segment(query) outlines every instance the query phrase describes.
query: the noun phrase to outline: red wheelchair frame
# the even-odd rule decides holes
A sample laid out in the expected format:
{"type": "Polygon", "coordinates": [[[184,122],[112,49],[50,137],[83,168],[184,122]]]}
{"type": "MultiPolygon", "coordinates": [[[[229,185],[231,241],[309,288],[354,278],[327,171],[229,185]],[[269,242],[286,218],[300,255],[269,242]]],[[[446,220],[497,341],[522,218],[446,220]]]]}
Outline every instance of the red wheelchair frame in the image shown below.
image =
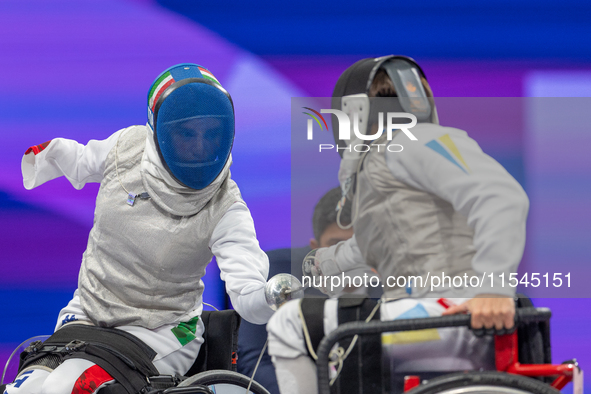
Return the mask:
{"type": "Polygon", "coordinates": [[[556,365],[550,364],[520,364],[518,360],[518,343],[517,330],[511,334],[499,336],[495,336],[495,362],[497,371],[511,373],[524,376],[533,377],[541,377],[558,376],[550,385],[560,391],[566,384],[572,381],[573,377],[578,366],[574,361],[563,364],[556,365]]]}
{"type": "MultiPolygon", "coordinates": [[[[319,394],[330,394],[328,362],[330,350],[339,340],[356,335],[379,334],[386,332],[409,331],[436,328],[470,326],[470,315],[454,315],[440,317],[386,321],[354,322],[343,324],[330,334],[322,339],[317,352],[318,358],[316,362],[319,394]]],[[[552,364],[520,364],[518,356],[518,339],[517,330],[510,334],[495,336],[495,361],[497,371],[529,377],[546,377],[557,376],[551,384],[553,388],[560,390],[567,384],[572,381],[579,368],[575,360],[556,365],[552,364]]],[[[549,321],[552,312],[546,308],[519,308],[516,313],[516,324],[549,321]]],[[[405,376],[404,391],[408,391],[420,385],[421,380],[418,375],[405,376]]]]}

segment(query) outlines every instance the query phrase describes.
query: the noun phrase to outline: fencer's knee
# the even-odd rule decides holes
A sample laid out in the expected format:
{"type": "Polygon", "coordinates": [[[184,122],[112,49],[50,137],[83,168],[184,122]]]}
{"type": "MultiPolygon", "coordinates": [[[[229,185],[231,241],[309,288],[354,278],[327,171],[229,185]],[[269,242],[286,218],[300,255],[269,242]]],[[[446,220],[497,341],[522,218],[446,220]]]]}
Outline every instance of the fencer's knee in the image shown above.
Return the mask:
{"type": "Polygon", "coordinates": [[[303,393],[310,394],[317,394],[316,367],[312,359],[306,356],[301,356],[296,358],[291,358],[275,357],[274,362],[278,384],[281,394],[299,394],[303,393]]]}
{"type": "Polygon", "coordinates": [[[269,321],[267,327],[267,331],[270,331],[270,326],[272,330],[273,329],[282,325],[289,321],[294,312],[297,313],[301,300],[298,299],[289,301],[281,306],[273,315],[269,321]]]}
{"type": "Polygon", "coordinates": [[[267,330],[270,342],[276,340],[282,340],[286,339],[286,332],[292,331],[295,327],[296,331],[302,328],[298,317],[299,307],[301,300],[291,300],[283,305],[276,311],[267,324],[267,330]]]}
{"type": "Polygon", "coordinates": [[[272,357],[275,356],[294,358],[307,354],[302,328],[302,324],[299,316],[300,300],[293,300],[280,307],[267,324],[267,328],[269,343],[269,353],[272,357]]]}
{"type": "Polygon", "coordinates": [[[73,380],[77,380],[79,376],[63,376],[65,375],[58,372],[57,374],[54,370],[46,379],[42,385],[39,394],[69,394],[72,392],[72,388],[74,384],[73,380]]]}
{"type": "Polygon", "coordinates": [[[68,359],[58,366],[47,378],[41,387],[40,394],[92,394],[103,385],[113,383],[114,379],[103,369],[99,366],[90,361],[82,359],[68,359]]]}

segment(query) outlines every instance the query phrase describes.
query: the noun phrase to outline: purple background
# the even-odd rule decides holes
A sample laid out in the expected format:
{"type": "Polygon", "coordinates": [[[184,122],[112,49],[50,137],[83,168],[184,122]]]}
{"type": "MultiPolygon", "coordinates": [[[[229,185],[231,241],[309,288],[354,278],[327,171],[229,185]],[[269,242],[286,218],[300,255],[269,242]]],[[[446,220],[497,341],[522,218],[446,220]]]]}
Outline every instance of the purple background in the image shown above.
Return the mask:
{"type": "MultiPolygon", "coordinates": [[[[397,49],[331,50],[321,51],[322,39],[306,41],[314,48],[282,51],[282,38],[289,49],[297,39],[297,23],[267,36],[277,39],[262,49],[266,37],[244,33],[245,41],[225,24],[215,25],[215,17],[199,23],[150,1],[11,1],[0,2],[0,136],[0,332],[0,366],[17,343],[33,335],[52,332],[58,310],[67,302],[76,286],[78,268],[92,222],[93,207],[98,185],[92,184],[77,192],[65,179],[57,179],[29,192],[22,187],[20,158],[27,147],[58,137],[73,138],[84,144],[90,139],[101,139],[126,126],[145,123],[147,89],[159,72],[176,63],[195,62],[208,67],[234,97],[237,125],[232,174],[252,212],[263,249],[304,245],[312,235],[310,221],[313,205],[333,184],[317,183],[300,194],[298,186],[291,190],[291,97],[329,97],[340,72],[364,55],[384,55],[397,49]]],[[[587,154],[591,141],[584,123],[568,123],[547,116],[556,111],[579,107],[576,119],[585,114],[587,103],[579,101],[574,106],[563,100],[548,103],[516,101],[515,113],[489,129],[474,117],[458,119],[438,108],[442,124],[465,128],[487,153],[496,158],[523,184],[531,199],[527,249],[522,269],[534,272],[572,264],[584,270],[580,281],[591,279],[587,273],[591,252],[588,241],[591,230],[591,160],[587,154]]],[[[478,40],[442,34],[449,38],[448,48],[463,48],[467,53],[449,52],[453,58],[437,52],[404,51],[420,61],[437,97],[589,97],[591,93],[591,65],[586,51],[578,58],[565,51],[564,58],[541,55],[545,46],[536,42],[521,57],[517,45],[507,57],[497,51],[490,55],[464,46],[479,47],[478,40]],[[530,53],[538,44],[541,48],[535,54],[530,53]]],[[[553,308],[552,334],[554,362],[577,357],[584,368],[591,363],[591,339],[587,338],[590,301],[585,298],[535,300],[536,304],[553,308]]],[[[208,271],[205,300],[218,306],[226,305],[218,270],[213,263],[208,271]]],[[[566,36],[551,45],[575,42],[566,36]]],[[[335,166],[336,156],[325,165],[335,166]]],[[[553,30],[549,25],[544,38],[553,30]]]]}

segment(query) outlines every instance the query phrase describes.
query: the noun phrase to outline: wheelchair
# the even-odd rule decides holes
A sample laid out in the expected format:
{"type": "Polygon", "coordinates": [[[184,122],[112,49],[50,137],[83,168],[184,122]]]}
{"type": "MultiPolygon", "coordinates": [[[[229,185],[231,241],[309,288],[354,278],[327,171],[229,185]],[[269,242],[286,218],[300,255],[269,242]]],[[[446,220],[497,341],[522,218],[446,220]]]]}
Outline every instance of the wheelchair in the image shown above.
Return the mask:
{"type": "MultiPolygon", "coordinates": [[[[201,318],[205,327],[204,342],[196,359],[185,376],[172,376],[166,375],[149,377],[149,386],[145,394],[243,394],[269,394],[265,388],[251,378],[236,372],[237,358],[238,329],[242,318],[233,310],[223,310],[221,311],[203,311],[201,318]]],[[[21,344],[12,354],[7,362],[2,375],[0,385],[9,381],[8,376],[12,369],[12,373],[15,377],[18,361],[11,364],[11,360],[17,356],[34,341],[45,341],[49,335],[30,338],[21,344]]],[[[101,389],[97,394],[101,394],[101,389]]]]}
{"type": "MultiPolygon", "coordinates": [[[[495,336],[495,357],[496,371],[432,372],[405,373],[401,376],[389,376],[382,381],[380,387],[374,385],[371,393],[390,392],[401,392],[413,394],[480,394],[491,393],[514,394],[557,394],[568,383],[573,381],[573,394],[583,394],[582,372],[575,359],[556,365],[551,364],[549,334],[549,320],[552,312],[546,308],[534,308],[530,306],[516,309],[516,330],[509,334],[495,336]],[[529,349],[537,347],[537,354],[532,355],[529,349]],[[394,387],[396,383],[400,383],[400,387],[394,387]]],[[[374,335],[389,332],[409,331],[449,327],[470,327],[470,315],[452,315],[439,317],[388,321],[352,322],[343,324],[321,340],[317,353],[318,358],[316,362],[319,394],[331,394],[330,380],[329,357],[331,349],[339,342],[355,336],[374,335]]],[[[358,387],[346,387],[346,393],[360,393],[365,391],[360,383],[358,387]]]]}

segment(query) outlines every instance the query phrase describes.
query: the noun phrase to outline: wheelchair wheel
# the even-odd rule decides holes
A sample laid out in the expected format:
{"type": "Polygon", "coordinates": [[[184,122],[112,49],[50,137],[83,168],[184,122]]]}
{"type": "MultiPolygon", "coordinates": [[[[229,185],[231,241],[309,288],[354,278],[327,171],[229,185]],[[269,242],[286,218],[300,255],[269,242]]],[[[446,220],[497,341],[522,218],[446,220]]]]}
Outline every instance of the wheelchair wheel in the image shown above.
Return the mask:
{"type": "MultiPolygon", "coordinates": [[[[209,387],[215,394],[245,394],[246,390],[250,382],[250,378],[236,372],[225,370],[212,370],[196,374],[180,383],[177,387],[189,387],[193,385],[203,385],[209,387]]],[[[265,388],[255,381],[253,381],[250,387],[249,393],[254,394],[270,394],[265,388]]]]}
{"type": "Polygon", "coordinates": [[[554,388],[540,381],[526,377],[517,375],[493,371],[456,373],[435,378],[426,383],[411,390],[410,393],[415,394],[520,394],[558,394],[561,392],[554,388]]]}

